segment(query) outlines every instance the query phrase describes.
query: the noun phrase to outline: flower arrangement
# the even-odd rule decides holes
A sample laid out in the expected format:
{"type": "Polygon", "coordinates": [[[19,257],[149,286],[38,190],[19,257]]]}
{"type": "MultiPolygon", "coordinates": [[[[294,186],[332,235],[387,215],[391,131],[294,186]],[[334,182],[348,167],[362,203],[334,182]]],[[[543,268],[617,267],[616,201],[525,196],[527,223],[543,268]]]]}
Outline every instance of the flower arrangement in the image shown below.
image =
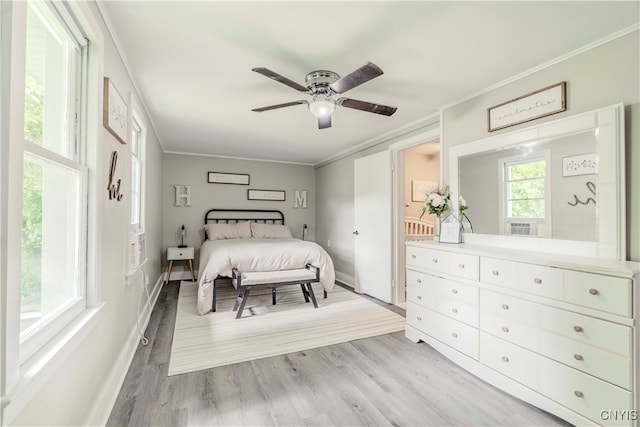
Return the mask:
{"type": "Polygon", "coordinates": [[[420,219],[427,212],[430,214],[434,214],[440,217],[445,212],[450,209],[450,197],[449,186],[443,187],[435,187],[431,192],[427,193],[424,204],[421,210],[420,219]]]}

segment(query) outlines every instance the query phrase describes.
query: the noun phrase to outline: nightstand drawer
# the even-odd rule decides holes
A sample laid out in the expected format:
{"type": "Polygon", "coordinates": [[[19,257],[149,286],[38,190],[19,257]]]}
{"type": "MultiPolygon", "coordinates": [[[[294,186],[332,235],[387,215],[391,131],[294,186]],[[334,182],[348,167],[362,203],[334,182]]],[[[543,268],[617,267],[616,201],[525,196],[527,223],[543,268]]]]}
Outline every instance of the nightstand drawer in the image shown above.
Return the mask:
{"type": "Polygon", "coordinates": [[[181,248],[173,247],[169,247],[167,250],[167,260],[185,260],[194,259],[194,247],[181,248]]]}

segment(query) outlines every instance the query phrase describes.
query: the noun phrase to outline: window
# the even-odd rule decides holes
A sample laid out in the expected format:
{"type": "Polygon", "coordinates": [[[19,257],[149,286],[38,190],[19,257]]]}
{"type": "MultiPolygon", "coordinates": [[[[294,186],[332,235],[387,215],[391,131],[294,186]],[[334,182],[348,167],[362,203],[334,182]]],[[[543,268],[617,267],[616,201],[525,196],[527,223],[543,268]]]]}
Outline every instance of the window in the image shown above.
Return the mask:
{"type": "Polygon", "coordinates": [[[143,139],[144,135],[139,121],[135,112],[132,116],[131,142],[132,156],[131,164],[132,168],[131,175],[131,181],[132,185],[131,192],[131,229],[132,233],[143,232],[142,214],[143,210],[143,163],[143,139]]]}
{"type": "Polygon", "coordinates": [[[83,76],[86,71],[86,41],[80,37],[74,22],[50,3],[43,1],[30,1],[27,6],[26,27],[24,132],[22,186],[23,191],[20,302],[20,359],[25,360],[65,326],[86,307],[87,170],[78,131],[83,103],[81,99],[83,76]]]}
{"type": "Polygon", "coordinates": [[[516,234],[544,236],[550,225],[548,180],[549,172],[549,152],[543,152],[540,157],[523,159],[517,158],[500,159],[503,190],[501,196],[502,216],[505,234],[516,234]]]}

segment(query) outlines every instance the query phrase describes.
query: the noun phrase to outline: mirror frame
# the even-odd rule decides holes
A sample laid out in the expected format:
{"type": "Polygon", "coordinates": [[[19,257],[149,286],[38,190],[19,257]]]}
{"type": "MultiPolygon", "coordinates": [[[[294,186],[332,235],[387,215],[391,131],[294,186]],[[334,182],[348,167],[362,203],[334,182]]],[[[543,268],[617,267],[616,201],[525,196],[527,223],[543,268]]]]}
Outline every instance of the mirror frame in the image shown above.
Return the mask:
{"type": "Polygon", "coordinates": [[[449,178],[452,208],[455,213],[458,209],[459,185],[459,157],[513,147],[520,144],[587,131],[595,131],[596,139],[596,153],[599,160],[597,194],[598,241],[592,242],[503,235],[494,235],[473,233],[465,234],[465,243],[559,254],[623,260],[626,259],[626,215],[625,164],[624,107],[622,103],[611,106],[528,127],[523,129],[461,144],[449,148],[449,178]],[[599,209],[606,205],[609,209],[599,209]]]}

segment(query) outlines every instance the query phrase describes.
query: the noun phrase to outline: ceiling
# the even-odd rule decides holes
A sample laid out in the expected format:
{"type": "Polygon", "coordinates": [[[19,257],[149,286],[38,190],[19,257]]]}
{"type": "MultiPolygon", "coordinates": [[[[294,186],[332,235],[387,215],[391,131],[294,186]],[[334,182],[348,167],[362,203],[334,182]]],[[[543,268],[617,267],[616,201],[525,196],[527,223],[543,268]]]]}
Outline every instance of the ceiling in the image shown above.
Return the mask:
{"type": "Polygon", "coordinates": [[[356,1],[352,2],[306,1],[281,2],[265,1],[101,1],[100,7],[111,27],[165,151],[315,164],[433,116],[440,108],[638,23],[640,1],[463,2],[459,1],[356,1]],[[389,117],[337,106],[330,129],[318,129],[317,120],[304,104],[258,113],[252,109],[311,97],[250,70],[255,67],[265,67],[303,85],[306,74],[314,70],[330,70],[344,76],[370,61],[379,66],[385,73],[341,96],[398,107],[397,113],[389,117]]]}

